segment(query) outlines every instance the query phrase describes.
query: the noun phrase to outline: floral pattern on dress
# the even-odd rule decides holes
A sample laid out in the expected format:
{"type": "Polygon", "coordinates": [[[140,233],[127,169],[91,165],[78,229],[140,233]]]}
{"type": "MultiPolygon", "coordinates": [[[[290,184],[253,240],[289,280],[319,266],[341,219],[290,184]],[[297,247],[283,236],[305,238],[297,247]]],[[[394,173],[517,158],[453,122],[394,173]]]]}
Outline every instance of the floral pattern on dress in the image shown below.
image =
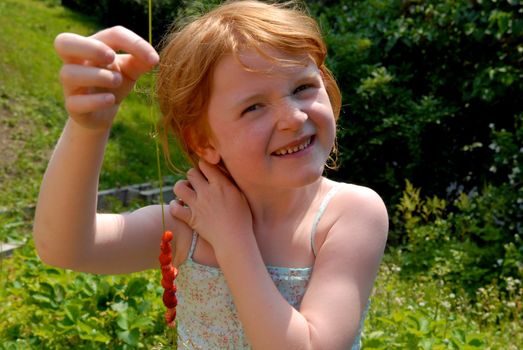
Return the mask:
{"type": "MultiPolygon", "coordinates": [[[[179,274],[177,278],[178,299],[177,314],[178,349],[197,349],[206,350],[229,349],[252,349],[248,343],[241,324],[229,289],[223,274],[220,268],[199,264],[192,259],[198,235],[194,232],[188,259],[179,266],[179,274]]],[[[312,273],[312,267],[299,268],[267,266],[267,271],[282,296],[298,311],[312,273]]],[[[311,231],[311,244],[312,252],[316,255],[314,240],[317,225],[329,202],[341,187],[339,182],[334,184],[323,200],[315,217],[311,231]]],[[[360,350],[360,338],[367,309],[360,320],[360,329],[351,350],[360,350]]]]}
{"type": "MultiPolygon", "coordinates": [[[[179,302],[177,310],[178,349],[199,349],[203,350],[228,349],[252,349],[248,343],[238,316],[230,291],[220,268],[199,264],[189,258],[179,266],[179,274],[177,279],[178,297],[179,302]]],[[[312,273],[312,268],[293,268],[268,266],[267,269],[277,288],[285,299],[295,308],[299,309],[303,297],[312,273]]],[[[360,348],[359,336],[351,350],[356,350],[360,348]]]]}
{"type": "MultiPolygon", "coordinates": [[[[229,289],[227,285],[221,269],[200,264],[189,258],[179,266],[179,274],[177,280],[177,294],[179,302],[177,309],[178,339],[178,349],[250,349],[241,324],[229,289]]],[[[279,291],[292,306],[298,310],[312,272],[312,268],[295,268],[267,267],[269,273],[279,291]]]]}

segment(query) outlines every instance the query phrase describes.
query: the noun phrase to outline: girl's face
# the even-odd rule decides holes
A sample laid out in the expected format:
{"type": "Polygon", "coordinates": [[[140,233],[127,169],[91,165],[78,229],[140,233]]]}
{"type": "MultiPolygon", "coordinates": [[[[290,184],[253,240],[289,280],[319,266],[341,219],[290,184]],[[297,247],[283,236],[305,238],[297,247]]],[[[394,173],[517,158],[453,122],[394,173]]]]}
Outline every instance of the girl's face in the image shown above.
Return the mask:
{"type": "Polygon", "coordinates": [[[321,72],[313,61],[306,57],[291,57],[276,50],[266,50],[267,54],[283,59],[302,59],[305,65],[281,66],[267,60],[254,50],[243,51],[240,57],[243,63],[253,71],[248,71],[231,55],[226,56],[217,64],[214,74],[208,112],[208,121],[212,135],[202,156],[212,163],[223,162],[236,182],[244,191],[249,187],[255,186],[259,188],[270,187],[292,188],[312,183],[322,175],[325,163],[333,147],[335,136],[335,121],[330,101],[325,88],[321,72]]]}

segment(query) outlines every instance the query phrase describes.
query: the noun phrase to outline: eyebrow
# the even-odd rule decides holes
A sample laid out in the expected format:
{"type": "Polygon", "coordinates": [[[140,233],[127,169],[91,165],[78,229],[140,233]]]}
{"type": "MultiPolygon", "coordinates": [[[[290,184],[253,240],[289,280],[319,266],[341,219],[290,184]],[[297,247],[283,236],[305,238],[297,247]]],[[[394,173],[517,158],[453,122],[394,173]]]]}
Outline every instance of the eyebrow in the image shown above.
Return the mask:
{"type": "MultiPolygon", "coordinates": [[[[320,71],[317,67],[312,65],[308,65],[308,66],[301,70],[297,74],[297,78],[293,79],[295,84],[299,84],[308,80],[315,79],[320,75],[320,71]]],[[[257,92],[251,95],[242,96],[237,102],[234,102],[233,108],[237,108],[241,106],[248,105],[251,103],[264,97],[267,94],[264,92],[257,92]]],[[[273,74],[272,72],[267,74],[273,74]]]]}

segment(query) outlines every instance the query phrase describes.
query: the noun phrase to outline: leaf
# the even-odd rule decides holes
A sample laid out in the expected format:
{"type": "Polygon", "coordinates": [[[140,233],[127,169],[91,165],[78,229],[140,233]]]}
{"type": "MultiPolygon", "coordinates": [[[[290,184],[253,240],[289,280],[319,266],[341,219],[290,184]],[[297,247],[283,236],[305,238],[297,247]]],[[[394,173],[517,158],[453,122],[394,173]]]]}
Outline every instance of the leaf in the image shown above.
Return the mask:
{"type": "Polygon", "coordinates": [[[482,348],[485,344],[482,338],[485,335],[479,334],[468,334],[467,339],[467,345],[478,348],[482,348]]]}
{"type": "Polygon", "coordinates": [[[424,350],[432,350],[434,349],[434,345],[435,341],[434,339],[422,339],[420,342],[419,346],[424,350]]]}
{"type": "Polygon", "coordinates": [[[128,314],[124,312],[120,313],[119,314],[116,322],[119,327],[124,330],[128,330],[129,329],[128,314]]]}
{"type": "Polygon", "coordinates": [[[40,294],[34,294],[30,296],[36,303],[43,307],[49,308],[52,309],[56,309],[57,305],[55,301],[48,297],[48,296],[40,294]]]}
{"type": "Polygon", "coordinates": [[[111,337],[109,335],[82,321],[77,321],[77,328],[79,332],[80,339],[95,341],[96,342],[107,343],[111,341],[111,337]]]}
{"type": "Polygon", "coordinates": [[[484,344],[485,343],[481,340],[477,338],[473,338],[475,339],[470,340],[468,344],[469,345],[474,347],[481,348],[484,344]]]}
{"type": "Polygon", "coordinates": [[[385,345],[383,341],[382,340],[377,338],[372,338],[374,339],[370,339],[364,342],[364,348],[367,349],[385,349],[385,345]]]}
{"type": "Polygon", "coordinates": [[[127,310],[128,308],[128,304],[125,302],[119,302],[111,305],[111,309],[118,312],[123,312],[127,310]]]}
{"type": "Polygon", "coordinates": [[[143,327],[151,326],[153,325],[153,321],[151,318],[145,317],[139,317],[135,319],[134,319],[129,327],[129,328],[133,329],[137,329],[143,327]]]}
{"type": "Polygon", "coordinates": [[[79,308],[75,305],[67,305],[66,307],[65,305],[64,311],[66,316],[70,321],[75,322],[78,318],[80,313],[79,308]]]}
{"type": "Polygon", "coordinates": [[[454,329],[452,332],[453,336],[452,338],[453,340],[457,340],[460,344],[465,344],[466,338],[465,332],[461,329],[454,329]]]}
{"type": "Polygon", "coordinates": [[[142,296],[146,290],[148,281],[144,278],[134,278],[129,281],[129,283],[127,287],[127,294],[129,297],[136,296],[142,296]]]}
{"type": "Polygon", "coordinates": [[[138,345],[139,335],[140,337],[139,331],[135,329],[134,329],[130,331],[125,331],[117,332],[117,334],[118,338],[125,342],[125,343],[129,345],[134,346],[138,345]]]}

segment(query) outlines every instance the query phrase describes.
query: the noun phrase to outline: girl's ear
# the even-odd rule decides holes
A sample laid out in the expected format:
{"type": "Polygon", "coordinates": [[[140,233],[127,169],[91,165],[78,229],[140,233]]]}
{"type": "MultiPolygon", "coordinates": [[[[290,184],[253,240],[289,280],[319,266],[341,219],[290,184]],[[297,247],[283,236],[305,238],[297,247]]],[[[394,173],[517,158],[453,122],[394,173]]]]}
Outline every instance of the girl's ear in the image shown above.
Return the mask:
{"type": "Polygon", "coordinates": [[[214,145],[213,146],[212,140],[208,139],[205,146],[201,146],[195,149],[198,156],[206,161],[211,164],[216,165],[220,163],[221,157],[214,145]]]}
{"type": "Polygon", "coordinates": [[[215,146],[211,136],[206,135],[202,135],[202,133],[191,128],[185,132],[184,136],[189,147],[191,149],[201,158],[211,164],[217,164],[221,161],[221,157],[215,146]]]}

